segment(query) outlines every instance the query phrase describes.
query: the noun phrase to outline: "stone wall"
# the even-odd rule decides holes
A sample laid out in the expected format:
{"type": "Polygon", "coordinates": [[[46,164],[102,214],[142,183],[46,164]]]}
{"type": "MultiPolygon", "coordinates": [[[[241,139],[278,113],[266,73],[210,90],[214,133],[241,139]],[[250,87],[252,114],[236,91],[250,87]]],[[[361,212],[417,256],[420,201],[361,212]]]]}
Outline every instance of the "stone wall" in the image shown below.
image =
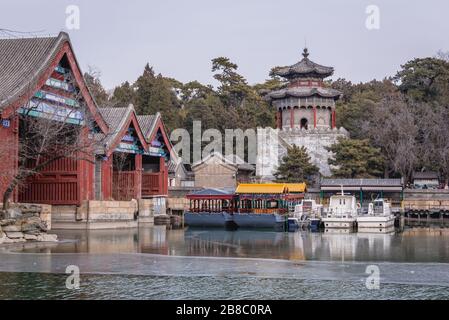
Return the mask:
{"type": "Polygon", "coordinates": [[[421,189],[404,189],[404,195],[403,206],[404,210],[430,210],[434,209],[439,210],[449,210],[449,190],[435,190],[429,189],[425,190],[421,189]]]}
{"type": "Polygon", "coordinates": [[[25,242],[29,241],[52,242],[58,241],[56,235],[47,234],[52,223],[47,220],[51,217],[51,206],[47,205],[21,204],[12,204],[10,209],[1,212],[0,223],[0,244],[5,244],[25,242]]]}
{"type": "Polygon", "coordinates": [[[135,227],[137,226],[137,220],[138,204],[136,200],[130,201],[101,201],[92,200],[88,201],[83,201],[81,207],[69,206],[53,206],[53,210],[52,221],[54,229],[109,229],[135,227]]]}
{"type": "Polygon", "coordinates": [[[328,163],[328,159],[332,154],[325,149],[338,141],[336,140],[340,137],[348,137],[348,133],[344,128],[336,129],[312,129],[306,130],[298,128],[283,130],[269,128],[259,129],[258,130],[258,147],[256,169],[256,175],[260,177],[264,180],[272,180],[275,171],[281,159],[287,152],[288,148],[294,144],[301,147],[302,146],[306,147],[313,163],[318,166],[322,175],[327,176],[331,176],[331,169],[328,163]]]}
{"type": "Polygon", "coordinates": [[[195,178],[195,187],[210,188],[217,188],[236,187],[237,179],[236,180],[237,169],[229,165],[218,162],[210,161],[211,162],[204,163],[193,169],[195,178]]]}
{"type": "Polygon", "coordinates": [[[166,210],[167,202],[165,197],[156,197],[149,199],[139,199],[138,206],[139,210],[138,219],[139,223],[154,223],[154,215],[166,215],[166,210]]]}

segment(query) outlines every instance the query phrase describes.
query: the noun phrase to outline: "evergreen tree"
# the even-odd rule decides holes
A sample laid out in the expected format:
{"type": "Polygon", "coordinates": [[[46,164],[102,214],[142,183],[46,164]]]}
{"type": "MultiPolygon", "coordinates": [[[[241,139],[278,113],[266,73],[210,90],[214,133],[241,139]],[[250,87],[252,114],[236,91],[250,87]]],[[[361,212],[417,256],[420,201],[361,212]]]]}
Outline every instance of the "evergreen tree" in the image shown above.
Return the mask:
{"type": "Polygon", "coordinates": [[[353,139],[339,138],[339,142],[326,149],[333,153],[333,157],[329,158],[328,162],[332,167],[332,172],[335,177],[342,178],[360,178],[381,177],[383,173],[384,160],[382,155],[380,149],[372,147],[368,139],[361,140],[353,139]]]}
{"type": "Polygon", "coordinates": [[[106,91],[102,85],[100,79],[101,74],[96,68],[89,66],[88,72],[84,73],[84,79],[88,88],[96,102],[98,106],[103,107],[107,106],[109,97],[106,91]]]}
{"type": "Polygon", "coordinates": [[[285,182],[294,183],[305,182],[312,183],[314,175],[316,175],[319,171],[318,167],[311,163],[311,159],[307,152],[307,149],[304,147],[299,147],[294,145],[287,150],[287,155],[283,157],[282,161],[280,162],[279,166],[274,174],[275,177],[278,182],[285,182]]]}
{"type": "Polygon", "coordinates": [[[133,88],[128,81],[127,81],[122,84],[114,89],[113,94],[111,98],[111,104],[118,107],[123,107],[127,106],[132,103],[133,104],[135,104],[135,100],[136,96],[133,88]]]}
{"type": "Polygon", "coordinates": [[[179,124],[179,114],[178,110],[180,105],[176,93],[173,87],[173,80],[165,78],[160,74],[156,76],[152,67],[147,64],[142,75],[137,80],[135,84],[135,96],[136,105],[135,105],[137,113],[142,115],[153,114],[160,112],[165,124],[169,130],[175,129],[179,124]]]}

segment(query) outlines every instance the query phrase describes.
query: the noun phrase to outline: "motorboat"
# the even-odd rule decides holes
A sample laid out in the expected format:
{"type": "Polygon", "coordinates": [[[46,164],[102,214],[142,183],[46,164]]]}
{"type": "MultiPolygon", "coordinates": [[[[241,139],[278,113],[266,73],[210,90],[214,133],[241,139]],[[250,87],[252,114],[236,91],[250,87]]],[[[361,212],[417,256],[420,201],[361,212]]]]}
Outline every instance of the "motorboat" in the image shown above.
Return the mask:
{"type": "Polygon", "coordinates": [[[312,199],[303,199],[300,204],[296,205],[293,212],[289,218],[289,226],[295,224],[299,227],[309,227],[312,229],[318,229],[320,225],[323,210],[323,206],[312,199]]]}
{"type": "Polygon", "coordinates": [[[394,229],[394,225],[395,217],[392,212],[390,203],[384,199],[376,199],[368,205],[368,214],[359,215],[357,218],[358,232],[389,232],[394,229]]]}
{"type": "Polygon", "coordinates": [[[341,194],[331,196],[330,199],[329,206],[327,212],[323,216],[322,220],[324,224],[325,229],[352,229],[354,228],[358,213],[358,207],[355,196],[351,195],[344,194],[343,189],[341,194]]]}

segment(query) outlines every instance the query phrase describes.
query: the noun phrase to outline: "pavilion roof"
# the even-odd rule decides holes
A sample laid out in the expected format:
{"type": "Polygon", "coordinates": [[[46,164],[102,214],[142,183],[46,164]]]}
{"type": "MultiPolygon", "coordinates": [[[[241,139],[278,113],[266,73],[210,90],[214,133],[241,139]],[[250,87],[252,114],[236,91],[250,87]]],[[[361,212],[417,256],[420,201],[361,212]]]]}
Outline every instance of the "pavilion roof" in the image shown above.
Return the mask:
{"type": "Polygon", "coordinates": [[[332,98],[336,99],[340,97],[342,93],[339,91],[331,88],[319,87],[292,87],[290,88],[286,88],[270,92],[267,97],[271,99],[280,99],[288,97],[298,97],[296,98],[310,97],[316,95],[325,98],[332,98]]]}
{"type": "Polygon", "coordinates": [[[286,193],[287,189],[286,185],[283,183],[263,183],[261,184],[239,184],[235,192],[237,194],[281,194],[286,193]]]}
{"type": "Polygon", "coordinates": [[[307,187],[306,183],[287,183],[285,184],[287,188],[289,193],[303,193],[307,191],[307,187]]]}
{"type": "Polygon", "coordinates": [[[208,188],[188,194],[186,197],[189,199],[202,199],[209,198],[207,199],[219,198],[223,198],[230,199],[235,196],[234,195],[234,188],[208,188]]]}
{"type": "Polygon", "coordinates": [[[318,64],[308,59],[309,54],[308,49],[304,48],[303,54],[303,59],[295,64],[288,66],[275,68],[273,74],[290,79],[298,78],[311,77],[324,78],[328,77],[332,75],[334,71],[333,67],[329,67],[318,64]]]}

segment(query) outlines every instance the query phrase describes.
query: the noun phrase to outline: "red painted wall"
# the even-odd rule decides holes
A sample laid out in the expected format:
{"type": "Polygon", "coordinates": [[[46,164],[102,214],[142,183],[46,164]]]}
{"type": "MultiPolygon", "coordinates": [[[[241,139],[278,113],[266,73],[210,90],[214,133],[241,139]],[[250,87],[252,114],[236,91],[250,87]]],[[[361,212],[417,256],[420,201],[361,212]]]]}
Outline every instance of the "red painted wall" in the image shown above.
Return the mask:
{"type": "MultiPolygon", "coordinates": [[[[18,155],[18,117],[13,117],[10,121],[10,128],[5,128],[0,123],[0,203],[3,198],[3,195],[7,187],[16,173],[18,163],[17,159],[18,155]]],[[[15,192],[12,200],[15,201],[17,200],[17,192],[15,192]]]]}

